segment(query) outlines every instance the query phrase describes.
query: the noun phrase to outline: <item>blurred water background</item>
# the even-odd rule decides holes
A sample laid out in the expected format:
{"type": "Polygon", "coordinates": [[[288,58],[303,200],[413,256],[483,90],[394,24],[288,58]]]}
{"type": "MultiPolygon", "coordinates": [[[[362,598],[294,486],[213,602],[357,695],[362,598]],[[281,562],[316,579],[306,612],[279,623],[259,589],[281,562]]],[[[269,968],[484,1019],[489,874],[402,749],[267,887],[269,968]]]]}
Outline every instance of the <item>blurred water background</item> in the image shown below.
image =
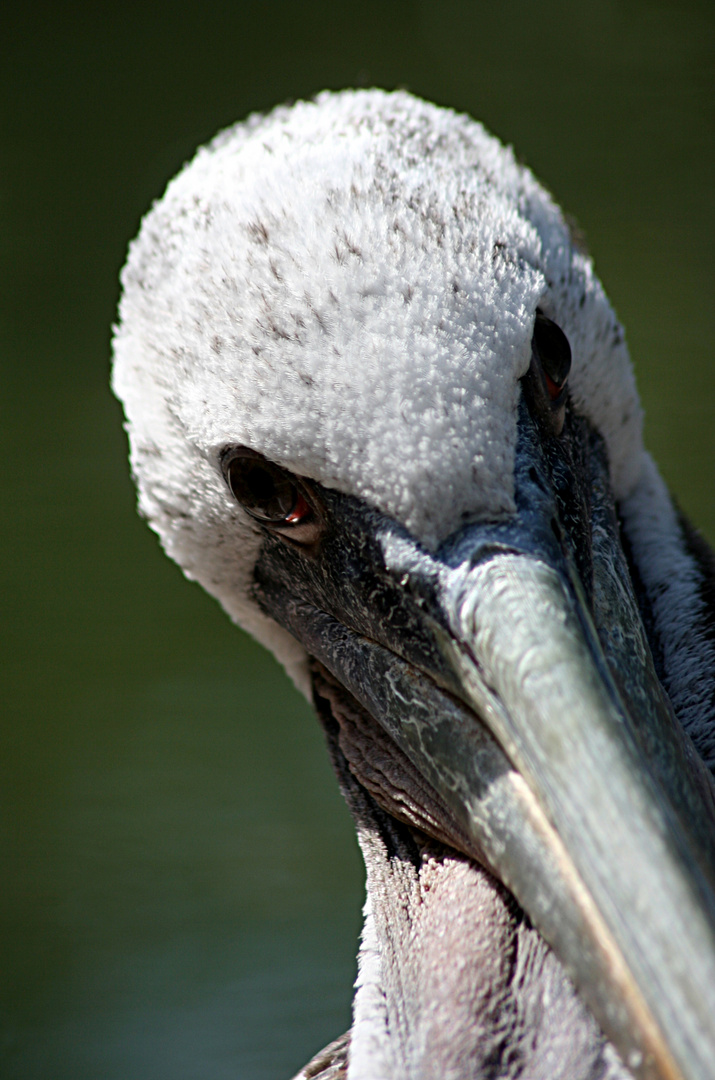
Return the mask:
{"type": "Polygon", "coordinates": [[[348,1026],[363,877],[351,824],[336,789],[315,720],[272,660],[235,628],[197,587],[187,584],[134,513],[119,407],[108,392],[109,335],[118,294],[117,274],[141,215],[197,145],[246,113],[329,87],[397,84],[475,115],[515,148],[579,222],[627,332],[647,414],[647,440],[682,505],[711,539],[715,538],[714,204],[715,4],[704,2],[471,0],[184,2],[37,3],[3,8],[0,48],[0,364],[2,643],[0,1073],[7,1080],[263,1080],[290,1076],[311,1053],[348,1026]]]}

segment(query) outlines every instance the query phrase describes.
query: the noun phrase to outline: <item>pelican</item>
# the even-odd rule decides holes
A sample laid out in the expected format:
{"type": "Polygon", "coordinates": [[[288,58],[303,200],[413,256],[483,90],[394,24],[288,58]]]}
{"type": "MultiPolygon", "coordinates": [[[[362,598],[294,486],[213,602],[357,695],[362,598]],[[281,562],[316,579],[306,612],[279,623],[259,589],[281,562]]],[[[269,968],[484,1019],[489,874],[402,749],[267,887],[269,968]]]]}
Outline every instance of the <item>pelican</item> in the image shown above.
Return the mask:
{"type": "Polygon", "coordinates": [[[367,892],[351,1030],[306,1066],[300,1077],[358,1080],[626,1080],[707,1080],[715,1069],[715,713],[715,562],[703,541],[677,510],[643,444],[641,412],[623,332],[586,255],[553,200],[514,156],[475,121],[402,92],[345,91],[248,118],[200,150],[147,215],[128,255],[114,343],[114,389],[124,405],[140,509],[171,558],[281,661],[316,710],[365,857],[367,892]]]}

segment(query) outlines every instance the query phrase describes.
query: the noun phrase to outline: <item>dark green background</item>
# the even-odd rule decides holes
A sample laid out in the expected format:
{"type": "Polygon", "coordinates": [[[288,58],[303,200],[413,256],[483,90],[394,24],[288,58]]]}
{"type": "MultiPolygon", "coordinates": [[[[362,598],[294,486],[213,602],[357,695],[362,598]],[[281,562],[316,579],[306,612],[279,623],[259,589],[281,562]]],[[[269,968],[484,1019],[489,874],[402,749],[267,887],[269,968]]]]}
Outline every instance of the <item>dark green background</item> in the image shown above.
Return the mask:
{"type": "Polygon", "coordinates": [[[107,390],[110,327],[117,299],[117,273],[142,214],[197,144],[247,112],[330,87],[397,84],[474,114],[516,149],[582,225],[604,282],[626,327],[647,413],[647,439],[682,504],[711,538],[715,537],[713,227],[715,5],[711,2],[448,0],[310,3],[269,1],[226,4],[139,3],[16,5],[0,19],[2,133],[0,137],[0,438],[2,442],[2,836],[0,1000],[3,1015],[0,1073],[9,1080],[266,1080],[290,1075],[312,1051],[347,1027],[362,890],[358,853],[312,717],[276,666],[170,565],[134,512],[119,409],[107,390]]]}

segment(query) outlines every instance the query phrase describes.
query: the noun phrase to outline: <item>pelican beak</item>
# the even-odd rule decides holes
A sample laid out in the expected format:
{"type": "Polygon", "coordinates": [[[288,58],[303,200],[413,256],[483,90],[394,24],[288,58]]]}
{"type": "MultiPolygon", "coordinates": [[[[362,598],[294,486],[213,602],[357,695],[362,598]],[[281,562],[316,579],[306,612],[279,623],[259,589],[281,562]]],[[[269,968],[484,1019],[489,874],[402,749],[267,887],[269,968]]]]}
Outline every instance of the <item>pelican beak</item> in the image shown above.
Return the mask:
{"type": "Polygon", "coordinates": [[[506,884],[554,950],[634,1075],[662,1080],[707,1080],[715,1059],[715,805],[710,778],[677,722],[657,677],[621,543],[602,441],[584,422],[569,415],[563,432],[547,441],[522,401],[515,468],[516,515],[506,523],[467,525],[435,553],[427,551],[397,525],[345,495],[323,492],[329,531],[322,551],[308,561],[277,541],[268,543],[257,567],[259,598],[265,609],[288,628],[388,732],[457,818],[476,855],[506,884]]]}

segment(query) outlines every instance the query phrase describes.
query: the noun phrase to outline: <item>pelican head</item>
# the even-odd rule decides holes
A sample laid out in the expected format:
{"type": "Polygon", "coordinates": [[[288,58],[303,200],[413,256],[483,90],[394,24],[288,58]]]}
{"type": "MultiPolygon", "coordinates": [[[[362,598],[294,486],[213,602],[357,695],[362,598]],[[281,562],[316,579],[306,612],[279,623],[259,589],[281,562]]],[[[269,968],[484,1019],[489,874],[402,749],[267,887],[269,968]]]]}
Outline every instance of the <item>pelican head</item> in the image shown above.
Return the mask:
{"type": "Polygon", "coordinates": [[[714,801],[707,761],[715,759],[712,702],[715,640],[707,609],[708,553],[676,512],[642,443],[641,413],[623,333],[586,256],[551,198],[513,155],[473,120],[398,92],[329,93],[234,126],[197,154],[146,217],[128,256],[115,343],[114,389],[124,403],[140,508],[170,556],[277,656],[317,709],[367,864],[367,903],[352,1030],[326,1060],[353,1080],[497,1077],[706,1079],[715,1060],[714,801]]]}

